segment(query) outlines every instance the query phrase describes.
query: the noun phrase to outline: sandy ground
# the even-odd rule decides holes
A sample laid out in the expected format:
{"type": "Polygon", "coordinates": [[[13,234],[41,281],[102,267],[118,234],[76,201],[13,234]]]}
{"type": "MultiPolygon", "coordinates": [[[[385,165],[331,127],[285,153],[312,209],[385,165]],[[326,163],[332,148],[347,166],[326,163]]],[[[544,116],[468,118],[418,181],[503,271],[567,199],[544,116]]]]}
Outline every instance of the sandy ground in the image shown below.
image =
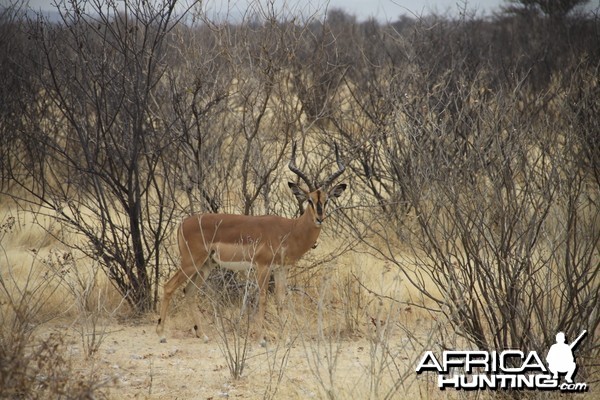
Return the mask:
{"type": "MultiPolygon", "coordinates": [[[[427,338],[429,325],[407,311],[395,309],[386,326],[378,331],[368,317],[377,315],[374,310],[381,308],[376,297],[361,290],[340,271],[341,261],[331,262],[325,279],[317,279],[311,297],[305,294],[310,290],[294,291],[288,298],[289,310],[293,315],[301,314],[294,323],[281,328],[273,327],[274,311],[267,311],[271,318],[270,339],[264,348],[254,336],[249,341],[243,372],[238,380],[233,378],[228,360],[239,348],[232,343],[232,330],[228,328],[229,348],[213,321],[207,332],[210,339],[207,343],[191,335],[192,319],[183,312],[176,314],[177,304],[171,307],[171,318],[166,327],[167,343],[160,343],[155,331],[156,314],[133,321],[118,311],[122,302],[105,278],[96,281],[96,276],[84,258],[68,257],[77,264],[66,263],[65,251],[42,229],[28,222],[29,215],[16,214],[19,225],[4,232],[2,247],[8,268],[0,268],[7,278],[10,286],[36,288],[41,296],[31,307],[50,317],[50,322],[41,324],[37,332],[42,336],[56,331],[64,339],[66,356],[71,361],[75,373],[98,377],[109,389],[109,398],[188,399],[240,398],[245,399],[280,398],[284,399],[327,398],[403,398],[408,394],[421,398],[432,398],[429,392],[422,393],[422,385],[415,384],[414,364],[424,345],[415,338],[415,332],[427,338]],[[77,311],[74,299],[84,300],[95,309],[109,310],[110,315],[118,315],[90,326],[77,311]],[[349,312],[362,321],[351,333],[339,327],[349,312]],[[102,338],[101,344],[92,356],[86,356],[86,342],[102,338]],[[332,315],[321,315],[322,325],[317,324],[317,304],[329,304],[323,308],[332,315]],[[89,299],[80,296],[80,291],[89,284],[97,290],[89,299]],[[51,282],[46,277],[50,268],[56,274],[51,282]]],[[[399,281],[376,268],[370,259],[353,254],[346,264],[357,266],[354,272],[365,285],[369,277],[385,283],[374,287],[391,298],[396,298],[399,281]],[[361,265],[369,265],[370,275],[362,272],[361,265]]]]}
{"type": "MultiPolygon", "coordinates": [[[[250,399],[273,398],[326,398],[330,395],[340,398],[401,398],[410,393],[423,398],[422,385],[416,384],[413,363],[416,355],[406,350],[407,339],[403,339],[398,331],[393,334],[384,331],[381,341],[373,340],[376,336],[375,328],[365,336],[326,338],[318,335],[316,331],[305,334],[293,333],[284,340],[271,339],[264,348],[254,339],[249,340],[245,366],[241,379],[233,379],[229,369],[223,340],[215,330],[206,332],[212,337],[208,342],[193,337],[191,333],[174,327],[167,328],[167,343],[160,343],[154,329],[154,324],[150,317],[142,321],[98,325],[97,331],[105,330],[100,347],[95,355],[86,359],[83,355],[82,335],[74,327],[55,327],[67,336],[68,349],[77,368],[84,373],[91,372],[105,380],[115,379],[115,383],[109,392],[111,398],[175,399],[210,399],[231,398],[250,399]]],[[[232,355],[236,351],[230,348],[232,355]]]]}
{"type": "MultiPolygon", "coordinates": [[[[142,320],[97,325],[98,331],[105,330],[99,350],[91,357],[83,357],[82,335],[72,326],[56,326],[67,339],[66,344],[76,371],[85,374],[92,373],[110,387],[108,394],[111,399],[323,399],[447,399],[488,398],[484,392],[439,390],[433,377],[417,376],[414,370],[423,350],[417,346],[432,346],[427,341],[435,336],[427,335],[433,321],[417,318],[394,324],[391,330],[373,327],[364,334],[342,337],[320,336],[317,331],[293,332],[294,328],[286,329],[286,339],[271,339],[264,348],[254,338],[249,341],[244,369],[241,378],[233,379],[227,360],[228,355],[235,356],[235,348],[224,349],[224,341],[215,328],[206,330],[210,337],[207,343],[176,325],[167,329],[167,343],[160,343],[154,329],[153,318],[149,317],[142,320]]],[[[567,394],[573,399],[598,399],[598,393],[592,390],[585,393],[567,394]]],[[[561,398],[566,395],[557,392],[546,394],[548,399],[561,398]]],[[[228,332],[231,347],[233,334],[228,332]]],[[[489,392],[492,398],[496,392],[489,392]]]]}

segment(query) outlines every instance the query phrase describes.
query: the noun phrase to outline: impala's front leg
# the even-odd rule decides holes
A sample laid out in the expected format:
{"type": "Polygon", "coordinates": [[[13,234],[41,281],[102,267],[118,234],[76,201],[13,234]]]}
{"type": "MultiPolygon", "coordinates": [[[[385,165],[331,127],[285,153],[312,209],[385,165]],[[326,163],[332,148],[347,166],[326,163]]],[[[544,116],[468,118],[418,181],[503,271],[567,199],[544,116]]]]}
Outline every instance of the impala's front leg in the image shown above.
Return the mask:
{"type": "Polygon", "coordinates": [[[275,291],[276,301],[278,313],[280,317],[283,315],[284,308],[287,288],[287,266],[282,265],[275,269],[274,273],[275,285],[275,291]]]}
{"type": "Polygon", "coordinates": [[[256,318],[257,331],[259,334],[261,345],[265,345],[266,341],[264,333],[264,325],[266,305],[267,301],[267,297],[269,278],[271,270],[268,266],[257,265],[257,278],[259,291],[258,312],[256,318]]]}

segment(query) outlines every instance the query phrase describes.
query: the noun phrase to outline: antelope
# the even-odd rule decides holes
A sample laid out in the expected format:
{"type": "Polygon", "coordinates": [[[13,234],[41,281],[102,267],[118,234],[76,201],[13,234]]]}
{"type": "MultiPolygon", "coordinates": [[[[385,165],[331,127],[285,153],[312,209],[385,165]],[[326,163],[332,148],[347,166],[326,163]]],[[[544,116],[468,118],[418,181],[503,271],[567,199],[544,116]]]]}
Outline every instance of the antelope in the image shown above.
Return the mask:
{"type": "MultiPolygon", "coordinates": [[[[316,182],[312,184],[308,177],[296,165],[296,145],[294,142],[288,168],[305,182],[308,190],[293,182],[288,182],[288,186],[301,204],[308,203],[300,217],[290,219],[275,215],[255,216],[228,214],[195,214],[184,219],[178,228],[178,243],[181,259],[180,268],[165,285],[158,323],[156,331],[162,342],[167,342],[163,334],[168,309],[171,298],[176,289],[184,283],[188,281],[187,289],[199,288],[205,281],[213,268],[217,266],[237,271],[246,271],[255,267],[259,292],[258,308],[255,320],[262,330],[265,314],[269,278],[272,272],[275,280],[275,293],[278,312],[281,313],[287,290],[286,279],[288,267],[295,265],[302,256],[315,246],[320,233],[322,224],[326,217],[325,211],[329,199],[339,197],[348,186],[343,183],[331,186],[334,181],[344,172],[345,167],[340,158],[337,144],[334,144],[338,170],[332,174],[319,186],[316,182]]],[[[195,321],[194,332],[197,337],[201,337],[200,318],[198,311],[193,313],[195,321]]],[[[185,290],[186,296],[190,296],[189,290],[185,290]]]]}

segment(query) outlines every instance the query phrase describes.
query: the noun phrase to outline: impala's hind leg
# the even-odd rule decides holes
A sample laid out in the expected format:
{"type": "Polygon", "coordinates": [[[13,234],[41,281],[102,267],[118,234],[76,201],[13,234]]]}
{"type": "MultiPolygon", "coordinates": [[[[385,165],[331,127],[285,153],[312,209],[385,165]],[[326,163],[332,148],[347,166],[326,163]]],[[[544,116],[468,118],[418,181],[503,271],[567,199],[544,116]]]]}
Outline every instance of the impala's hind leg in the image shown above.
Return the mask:
{"type": "Polygon", "coordinates": [[[168,308],[172,297],[176,289],[189,279],[192,279],[196,274],[202,270],[202,267],[206,261],[207,257],[205,253],[196,258],[195,260],[190,257],[189,252],[182,252],[182,262],[180,268],[166,284],[164,288],[163,298],[160,309],[160,315],[157,326],[156,331],[159,336],[162,343],[166,342],[166,339],[164,335],[164,325],[165,325],[168,308]],[[197,265],[199,269],[196,268],[197,265]]]}
{"type": "Polygon", "coordinates": [[[167,341],[164,335],[164,326],[166,322],[166,318],[169,305],[173,294],[176,289],[188,279],[184,271],[180,269],[175,274],[167,283],[164,288],[163,298],[161,304],[160,310],[160,314],[156,330],[157,333],[160,338],[160,342],[163,343],[167,341]]]}
{"type": "Polygon", "coordinates": [[[211,260],[207,259],[196,274],[189,280],[184,290],[186,303],[194,321],[193,331],[196,337],[201,338],[207,343],[208,338],[201,328],[202,324],[202,315],[196,303],[196,293],[201,290],[214,266],[211,260]]]}

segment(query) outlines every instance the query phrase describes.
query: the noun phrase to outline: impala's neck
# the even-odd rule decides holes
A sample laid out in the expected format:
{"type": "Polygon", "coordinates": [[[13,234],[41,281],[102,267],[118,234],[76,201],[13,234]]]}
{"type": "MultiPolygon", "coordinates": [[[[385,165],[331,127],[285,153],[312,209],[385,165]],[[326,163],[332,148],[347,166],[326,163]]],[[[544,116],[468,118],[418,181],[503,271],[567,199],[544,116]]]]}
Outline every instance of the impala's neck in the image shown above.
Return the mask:
{"type": "Polygon", "coordinates": [[[315,224],[314,218],[312,214],[309,210],[305,210],[303,214],[295,220],[294,226],[291,234],[294,238],[294,243],[303,244],[303,248],[301,251],[305,252],[312,248],[316,242],[321,231],[321,226],[315,224]]]}

